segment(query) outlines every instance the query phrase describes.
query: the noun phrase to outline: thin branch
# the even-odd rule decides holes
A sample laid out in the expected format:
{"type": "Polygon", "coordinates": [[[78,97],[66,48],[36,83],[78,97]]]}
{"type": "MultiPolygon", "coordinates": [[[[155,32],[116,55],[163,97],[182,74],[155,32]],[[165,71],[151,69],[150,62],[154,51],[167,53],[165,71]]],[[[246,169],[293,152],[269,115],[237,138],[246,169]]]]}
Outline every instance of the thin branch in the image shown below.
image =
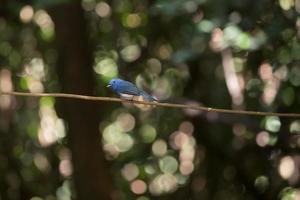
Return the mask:
{"type": "Polygon", "coordinates": [[[15,92],[1,92],[0,90],[0,95],[26,96],[29,97],[55,97],[68,98],[85,100],[94,101],[118,102],[123,102],[139,104],[150,105],[164,107],[176,108],[189,109],[211,112],[225,113],[232,114],[250,115],[261,116],[267,116],[290,117],[300,117],[300,113],[282,113],[270,112],[250,111],[236,110],[222,109],[200,106],[188,105],[180,104],[166,103],[154,102],[150,102],[131,100],[127,100],[118,98],[110,97],[102,97],[90,96],[74,94],[58,93],[37,93],[15,92]]]}

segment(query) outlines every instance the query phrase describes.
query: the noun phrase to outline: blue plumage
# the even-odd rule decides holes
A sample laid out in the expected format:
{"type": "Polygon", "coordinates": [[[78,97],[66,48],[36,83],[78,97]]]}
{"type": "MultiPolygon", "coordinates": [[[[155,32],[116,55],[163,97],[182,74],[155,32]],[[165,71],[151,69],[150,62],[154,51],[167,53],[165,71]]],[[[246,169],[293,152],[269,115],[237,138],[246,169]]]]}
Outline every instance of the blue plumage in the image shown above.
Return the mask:
{"type": "Polygon", "coordinates": [[[108,86],[109,87],[115,92],[122,97],[127,99],[136,100],[150,101],[150,102],[154,101],[158,101],[157,98],[150,95],[141,89],[140,90],[137,86],[130,82],[120,79],[111,79],[108,86]]]}

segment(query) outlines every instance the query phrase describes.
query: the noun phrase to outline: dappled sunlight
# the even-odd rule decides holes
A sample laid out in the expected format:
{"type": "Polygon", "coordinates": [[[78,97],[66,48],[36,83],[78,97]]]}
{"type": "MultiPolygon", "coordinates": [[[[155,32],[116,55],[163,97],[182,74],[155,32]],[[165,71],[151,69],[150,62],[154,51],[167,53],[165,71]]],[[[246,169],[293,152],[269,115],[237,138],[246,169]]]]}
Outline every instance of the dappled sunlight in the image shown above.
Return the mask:
{"type": "Polygon", "coordinates": [[[288,179],[292,177],[292,176],[295,172],[295,170],[296,166],[294,161],[292,157],[290,156],[287,156],[283,157],[280,161],[279,167],[278,169],[279,173],[283,179],[288,179]]]}
{"type": "Polygon", "coordinates": [[[272,116],[270,117],[266,117],[265,120],[265,129],[272,132],[278,132],[280,130],[281,124],[280,119],[278,117],[272,116]]]}
{"type": "Polygon", "coordinates": [[[38,132],[38,139],[41,146],[46,147],[47,147],[64,138],[66,134],[64,124],[62,119],[58,118],[53,106],[54,106],[54,99],[50,97],[42,97],[40,101],[40,108],[39,112],[40,120],[40,126],[38,132]]]}
{"type": "MultiPolygon", "coordinates": [[[[161,195],[175,191],[180,185],[184,185],[188,180],[190,175],[194,170],[196,166],[194,164],[196,152],[196,145],[195,140],[193,137],[194,127],[192,123],[188,121],[184,121],[179,125],[179,129],[169,136],[169,144],[163,139],[158,136],[155,126],[148,124],[144,124],[137,129],[138,136],[136,133],[136,128],[130,129],[132,133],[132,139],[136,141],[138,140],[147,144],[151,145],[151,154],[145,155],[148,158],[142,162],[131,161],[124,164],[120,170],[122,177],[127,181],[132,193],[137,194],[143,194],[148,191],[153,195],[161,195]]],[[[122,136],[127,134],[124,130],[118,126],[113,125],[122,119],[128,123],[133,116],[128,113],[121,112],[115,116],[117,121],[111,124],[106,126],[103,131],[104,149],[109,155],[113,159],[126,153],[125,151],[121,152],[117,145],[122,138],[122,136]],[[107,149],[108,144],[116,146],[114,150],[107,149]]],[[[139,146],[135,146],[134,149],[138,151],[139,146]]]]}
{"type": "Polygon", "coordinates": [[[181,131],[186,134],[190,136],[191,135],[193,134],[194,130],[194,126],[191,122],[187,121],[183,121],[180,125],[179,127],[179,131],[181,131]]]}
{"type": "Polygon", "coordinates": [[[284,188],[280,191],[279,196],[282,199],[287,199],[298,200],[300,197],[300,190],[292,187],[286,187],[284,188]]]}
{"type": "Polygon", "coordinates": [[[295,66],[294,65],[290,71],[289,76],[289,81],[295,86],[300,86],[300,67],[296,65],[295,66]]]}
{"type": "Polygon", "coordinates": [[[290,132],[293,133],[300,134],[300,120],[297,120],[293,121],[290,125],[290,132]]]}
{"type": "Polygon", "coordinates": [[[171,95],[172,93],[171,86],[167,79],[165,78],[159,78],[161,79],[157,79],[154,84],[155,95],[161,100],[168,99],[171,95]]]}
{"type": "Polygon", "coordinates": [[[130,13],[132,14],[129,14],[125,16],[124,16],[122,21],[124,26],[127,27],[132,28],[136,28],[140,26],[142,22],[142,20],[139,14],[135,13],[130,13]]]}
{"type": "Polygon", "coordinates": [[[128,113],[120,113],[117,117],[115,122],[112,123],[105,127],[103,131],[103,137],[104,149],[108,154],[109,158],[115,159],[121,152],[125,152],[131,149],[134,144],[134,138],[130,135],[127,133],[130,131],[134,128],[135,124],[135,118],[131,115],[128,113]]]}
{"type": "Polygon", "coordinates": [[[51,41],[54,37],[55,33],[55,29],[54,24],[51,18],[48,13],[44,10],[37,10],[34,14],[34,18],[33,18],[35,23],[40,27],[40,33],[44,40],[49,41],[51,41]]]}
{"type": "Polygon", "coordinates": [[[99,17],[104,17],[102,18],[109,17],[110,17],[111,13],[111,7],[107,3],[102,1],[102,2],[97,3],[95,7],[95,11],[99,17]]]}
{"type": "Polygon", "coordinates": [[[149,70],[147,71],[150,73],[157,76],[161,73],[162,69],[162,63],[160,62],[161,61],[155,58],[151,58],[147,60],[147,66],[149,70]]]}
{"type": "Polygon", "coordinates": [[[222,2],[202,0],[146,1],[114,0],[83,0],[79,2],[59,1],[28,1],[21,3],[4,1],[0,19],[0,91],[11,93],[0,95],[0,177],[1,199],[13,200],[23,198],[38,200],[104,199],[99,196],[105,195],[115,200],[124,199],[146,200],[159,199],[270,199],[293,200],[300,199],[300,120],[292,117],[298,116],[300,99],[299,93],[300,81],[300,0],[252,1],[226,1],[222,2]],[[105,87],[114,78],[127,80],[157,99],[158,105],[135,104],[128,101],[145,101],[144,96],[121,95],[127,102],[114,98],[120,95],[105,87]],[[96,96],[101,98],[70,95],[65,93],[96,96]],[[77,102],[90,108],[76,107],[77,102]]]}
{"type": "Polygon", "coordinates": [[[166,156],[162,158],[159,161],[159,167],[161,171],[165,173],[169,173],[172,174],[176,172],[178,168],[178,163],[176,159],[174,157],[170,156],[166,156]]]}
{"type": "Polygon", "coordinates": [[[291,9],[294,5],[294,0],[279,0],[279,4],[280,6],[283,10],[287,10],[291,9]]]}
{"type": "Polygon", "coordinates": [[[177,183],[176,177],[172,174],[160,174],[154,178],[149,185],[149,190],[151,194],[156,195],[160,195],[165,193],[169,193],[176,190],[178,186],[177,183]]]}
{"type": "Polygon", "coordinates": [[[59,150],[58,155],[60,161],[59,162],[59,170],[60,174],[64,177],[70,177],[73,173],[73,165],[71,161],[71,154],[70,150],[65,147],[59,150]]]}
{"type": "Polygon", "coordinates": [[[44,154],[40,153],[36,153],[34,156],[33,160],[36,167],[41,171],[45,173],[49,173],[50,169],[51,171],[51,166],[48,159],[47,158],[44,154]]]}
{"type": "Polygon", "coordinates": [[[189,141],[188,142],[189,138],[188,135],[183,132],[175,132],[171,135],[173,140],[174,141],[170,141],[173,143],[170,143],[174,145],[171,145],[174,147],[172,148],[178,149],[182,149],[189,141]]]}
{"type": "Polygon", "coordinates": [[[173,50],[172,51],[172,47],[168,44],[164,44],[158,47],[158,55],[161,59],[165,60],[170,58],[171,55],[173,50]]]}
{"type": "Polygon", "coordinates": [[[135,119],[131,114],[127,113],[122,113],[117,117],[116,122],[120,129],[124,132],[128,132],[132,130],[135,126],[135,119]]]}
{"type": "Polygon", "coordinates": [[[183,160],[180,164],[180,172],[182,175],[186,175],[186,176],[191,174],[194,170],[194,166],[193,162],[187,159],[185,160],[183,160]]]}
{"type": "Polygon", "coordinates": [[[96,59],[96,62],[94,67],[94,71],[98,74],[104,76],[107,80],[107,81],[117,76],[118,74],[118,70],[117,65],[114,59],[113,59],[109,57],[103,57],[105,58],[100,58],[96,59]]]}
{"type": "Polygon", "coordinates": [[[157,136],[157,132],[155,128],[155,127],[151,126],[153,125],[148,124],[144,124],[144,126],[143,124],[139,130],[139,134],[141,135],[142,139],[143,142],[147,143],[151,143],[155,140],[157,136]]]}
{"type": "Polygon", "coordinates": [[[96,5],[96,1],[92,0],[82,0],[81,3],[82,8],[86,11],[93,11],[95,9],[96,5]]]}
{"type": "Polygon", "coordinates": [[[73,170],[72,169],[72,164],[70,160],[62,160],[61,162],[60,160],[59,166],[59,170],[62,176],[66,177],[70,177],[68,176],[72,175],[73,170]]]}
{"type": "Polygon", "coordinates": [[[142,194],[146,192],[147,188],[147,186],[145,182],[141,180],[134,180],[130,185],[132,192],[136,194],[142,194]]]}
{"type": "Polygon", "coordinates": [[[128,181],[131,181],[135,179],[139,174],[139,169],[137,165],[133,163],[129,163],[125,165],[124,166],[121,170],[121,173],[124,178],[128,181]]]}
{"type": "Polygon", "coordinates": [[[256,135],[256,141],[257,145],[259,145],[261,147],[265,147],[267,144],[268,146],[268,144],[270,140],[270,136],[268,132],[264,131],[260,132],[256,135]]]}
{"type": "Polygon", "coordinates": [[[233,24],[228,24],[223,30],[218,27],[214,28],[213,24],[209,21],[207,21],[204,31],[208,32],[212,31],[212,35],[210,43],[210,47],[215,51],[220,51],[226,48],[231,47],[241,50],[253,50],[257,49],[263,45],[266,41],[266,36],[265,32],[262,31],[264,30],[257,30],[251,34],[247,32],[242,31],[237,25],[233,24]]]}
{"type": "Polygon", "coordinates": [[[127,62],[132,62],[136,60],[140,57],[141,53],[141,51],[140,46],[132,44],[134,45],[129,45],[123,48],[120,53],[123,59],[127,62]]]}
{"type": "Polygon", "coordinates": [[[223,30],[219,28],[215,28],[212,32],[211,39],[209,43],[210,44],[210,48],[215,51],[217,52],[220,51],[225,48],[226,45],[224,41],[223,40],[223,34],[224,36],[223,30]]]}
{"type": "Polygon", "coordinates": [[[231,50],[227,49],[223,51],[222,52],[222,60],[224,73],[225,79],[226,84],[233,103],[233,107],[241,106],[243,104],[244,100],[243,89],[244,91],[243,77],[235,72],[235,65],[231,50]]]}
{"type": "MultiPolygon", "coordinates": [[[[1,69],[0,72],[0,90],[4,92],[8,92],[13,91],[12,76],[11,72],[7,69],[1,69]]],[[[0,109],[5,110],[6,110],[12,107],[13,101],[13,97],[11,96],[0,96],[0,109]]]]}
{"type": "Polygon", "coordinates": [[[265,85],[262,97],[262,101],[268,105],[272,104],[276,97],[282,80],[286,79],[287,74],[287,70],[285,66],[282,66],[282,67],[278,69],[273,73],[272,66],[268,63],[262,63],[260,66],[259,70],[259,74],[265,85]]]}
{"type": "Polygon", "coordinates": [[[33,58],[28,64],[24,65],[24,71],[22,75],[26,82],[26,87],[28,87],[29,91],[33,93],[38,92],[42,92],[44,91],[44,87],[42,83],[42,82],[45,78],[45,72],[44,61],[40,58],[33,58]]]}
{"type": "Polygon", "coordinates": [[[23,7],[22,8],[19,14],[20,19],[23,23],[27,23],[31,22],[32,18],[33,20],[34,12],[33,7],[29,5],[27,5],[23,7]]]}
{"type": "Polygon", "coordinates": [[[213,21],[208,20],[204,19],[200,21],[197,25],[197,29],[202,32],[207,33],[211,32],[214,28],[216,26],[213,21]]]}
{"type": "Polygon", "coordinates": [[[71,181],[69,180],[65,180],[61,183],[63,184],[58,188],[57,187],[56,194],[57,198],[59,199],[63,199],[70,200],[72,195],[71,189],[72,185],[71,181]]]}
{"type": "Polygon", "coordinates": [[[268,177],[264,176],[260,176],[256,178],[254,184],[254,185],[260,192],[264,192],[269,186],[270,182],[268,179],[268,177]]]}
{"type": "Polygon", "coordinates": [[[103,150],[107,153],[106,158],[106,159],[111,160],[115,159],[119,156],[120,152],[118,148],[115,144],[108,143],[103,145],[103,150]]]}
{"type": "Polygon", "coordinates": [[[166,154],[167,150],[167,145],[165,141],[160,139],[158,140],[157,140],[153,143],[152,147],[152,151],[155,156],[162,156],[166,154]]]}

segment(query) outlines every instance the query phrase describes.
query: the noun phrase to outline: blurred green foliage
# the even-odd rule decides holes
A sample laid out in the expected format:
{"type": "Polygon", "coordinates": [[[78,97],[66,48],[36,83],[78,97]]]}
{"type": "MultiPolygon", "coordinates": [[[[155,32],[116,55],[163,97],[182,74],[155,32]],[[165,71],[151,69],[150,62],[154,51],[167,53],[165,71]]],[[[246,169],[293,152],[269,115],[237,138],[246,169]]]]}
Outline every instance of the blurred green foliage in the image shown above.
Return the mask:
{"type": "MultiPolygon", "coordinates": [[[[114,94],[104,87],[111,78],[120,77],[132,82],[157,96],[160,100],[195,105],[207,105],[211,107],[280,112],[300,112],[300,0],[233,0],[229,1],[185,0],[144,0],[114,0],[108,1],[82,0],[81,4],[88,29],[88,43],[92,45],[94,62],[95,94],[108,97],[114,94]]],[[[115,189],[113,196],[117,199],[135,199],[139,200],[164,199],[300,199],[300,167],[300,119],[270,117],[236,116],[166,108],[155,108],[144,112],[132,106],[109,103],[101,115],[103,120],[99,122],[99,132],[102,138],[102,146],[111,165],[110,169],[115,189]]],[[[73,186],[72,154],[67,145],[67,126],[55,111],[55,99],[46,97],[41,99],[0,96],[0,199],[61,200],[76,199],[76,192],[73,186]]],[[[63,4],[69,4],[74,1],[61,1],[11,0],[4,3],[0,11],[0,89],[4,91],[52,92],[61,90],[57,78],[58,52],[53,45],[56,38],[55,25],[47,10],[55,9],[63,4]]]]}

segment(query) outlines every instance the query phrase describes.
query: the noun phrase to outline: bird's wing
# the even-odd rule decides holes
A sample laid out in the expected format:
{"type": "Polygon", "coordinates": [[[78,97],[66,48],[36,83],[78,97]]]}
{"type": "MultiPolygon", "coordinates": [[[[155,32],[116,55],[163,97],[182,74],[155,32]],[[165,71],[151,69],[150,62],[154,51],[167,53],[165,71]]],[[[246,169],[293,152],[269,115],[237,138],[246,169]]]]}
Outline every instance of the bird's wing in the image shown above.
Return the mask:
{"type": "Polygon", "coordinates": [[[152,96],[153,95],[150,95],[147,93],[143,91],[141,91],[141,95],[143,96],[145,100],[150,101],[158,101],[158,99],[157,98],[152,96]]]}
{"type": "Polygon", "coordinates": [[[126,81],[122,81],[121,84],[118,85],[118,93],[124,96],[128,95],[139,96],[143,96],[143,99],[147,101],[157,101],[157,98],[154,97],[150,95],[141,89],[140,89],[135,85],[130,82],[126,81]]]}
{"type": "Polygon", "coordinates": [[[133,84],[127,81],[123,81],[121,85],[120,83],[118,86],[118,92],[124,94],[135,95],[139,95],[141,94],[141,90],[138,88],[133,84]]]}

